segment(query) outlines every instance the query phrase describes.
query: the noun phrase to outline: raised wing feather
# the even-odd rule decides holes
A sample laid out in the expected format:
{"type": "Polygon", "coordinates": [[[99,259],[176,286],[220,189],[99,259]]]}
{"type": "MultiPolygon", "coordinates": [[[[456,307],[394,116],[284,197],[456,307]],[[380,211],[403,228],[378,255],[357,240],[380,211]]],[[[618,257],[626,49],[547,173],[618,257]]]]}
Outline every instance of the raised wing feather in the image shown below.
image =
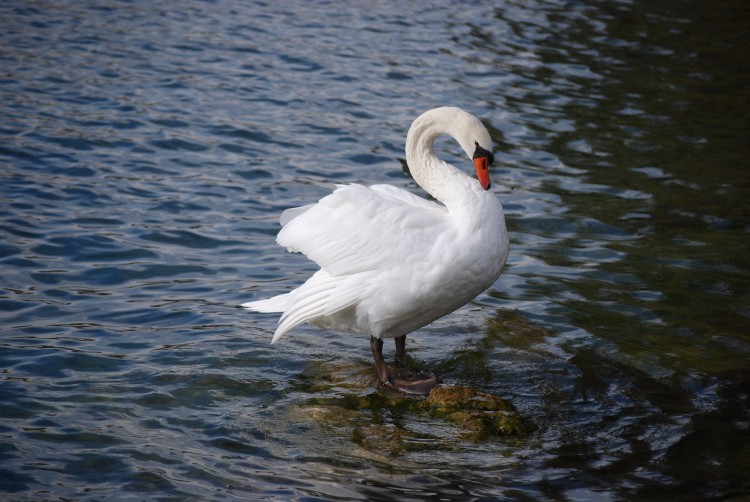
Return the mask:
{"type": "Polygon", "coordinates": [[[332,193],[313,205],[293,209],[281,216],[285,225],[277,236],[278,243],[290,251],[303,253],[332,276],[340,276],[378,269],[387,269],[392,265],[423,257],[434,240],[449,224],[447,212],[443,206],[422,199],[406,191],[386,185],[366,186],[352,184],[340,186],[332,193]]]}

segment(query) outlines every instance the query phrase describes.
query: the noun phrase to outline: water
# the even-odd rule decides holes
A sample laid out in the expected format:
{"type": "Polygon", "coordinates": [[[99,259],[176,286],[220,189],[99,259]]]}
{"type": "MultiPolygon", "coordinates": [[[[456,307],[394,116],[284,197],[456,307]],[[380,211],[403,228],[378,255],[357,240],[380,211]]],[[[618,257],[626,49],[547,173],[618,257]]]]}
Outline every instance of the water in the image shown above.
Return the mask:
{"type": "MultiPolygon", "coordinates": [[[[315,500],[391,499],[414,500],[586,500],[743,499],[750,496],[750,187],[748,180],[748,8],[744,2],[657,1],[450,3],[338,2],[4,2],[0,7],[0,213],[0,319],[0,490],[8,500],[76,499],[315,500]],[[512,245],[508,268],[491,289],[461,310],[412,335],[408,347],[417,364],[438,369],[444,381],[505,397],[537,428],[528,434],[468,441],[448,422],[391,405],[378,388],[367,341],[305,327],[270,347],[275,319],[239,310],[234,305],[291,289],[312,272],[315,265],[274,245],[281,210],[314,201],[340,182],[388,183],[418,191],[403,169],[403,145],[408,123],[422,111],[443,104],[465,107],[485,120],[496,141],[493,187],[506,209],[512,245]]],[[[446,160],[468,164],[447,140],[438,145],[446,160]]]]}

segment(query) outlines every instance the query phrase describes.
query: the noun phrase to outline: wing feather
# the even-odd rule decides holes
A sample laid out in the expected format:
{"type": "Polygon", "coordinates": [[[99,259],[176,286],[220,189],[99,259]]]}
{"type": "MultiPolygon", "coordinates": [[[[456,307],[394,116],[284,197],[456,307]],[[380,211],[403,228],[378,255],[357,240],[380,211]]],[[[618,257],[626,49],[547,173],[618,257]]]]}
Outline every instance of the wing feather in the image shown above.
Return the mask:
{"type": "Polygon", "coordinates": [[[334,277],[385,268],[423,255],[425,243],[434,242],[434,238],[445,228],[447,212],[444,207],[416,196],[404,190],[387,185],[377,185],[370,187],[355,184],[339,185],[337,189],[314,205],[287,211],[282,217],[283,228],[278,235],[277,242],[290,251],[301,252],[334,277]]]}
{"type": "Polygon", "coordinates": [[[289,293],[289,302],[286,309],[280,318],[279,323],[272,339],[272,343],[276,342],[282,336],[297,325],[320,318],[330,317],[356,304],[360,299],[361,293],[365,288],[366,282],[353,280],[349,277],[333,277],[321,269],[311,277],[300,287],[289,293]]]}

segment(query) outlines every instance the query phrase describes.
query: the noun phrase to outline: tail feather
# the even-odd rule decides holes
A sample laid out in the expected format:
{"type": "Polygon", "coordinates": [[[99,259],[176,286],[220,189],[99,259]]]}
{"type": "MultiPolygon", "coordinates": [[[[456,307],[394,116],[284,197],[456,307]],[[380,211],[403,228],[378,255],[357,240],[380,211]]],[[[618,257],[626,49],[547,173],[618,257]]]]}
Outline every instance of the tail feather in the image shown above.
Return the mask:
{"type": "Polygon", "coordinates": [[[368,282],[350,277],[343,279],[339,277],[330,276],[327,272],[320,270],[294,291],[267,299],[243,303],[242,307],[261,313],[269,313],[282,312],[279,322],[272,339],[272,344],[289,331],[300,324],[322,318],[328,318],[348,309],[359,301],[362,289],[368,282]]]}
{"type": "Polygon", "coordinates": [[[271,298],[249,302],[241,304],[242,307],[252,311],[263,313],[270,313],[283,312],[289,307],[289,293],[285,293],[271,298]]]}

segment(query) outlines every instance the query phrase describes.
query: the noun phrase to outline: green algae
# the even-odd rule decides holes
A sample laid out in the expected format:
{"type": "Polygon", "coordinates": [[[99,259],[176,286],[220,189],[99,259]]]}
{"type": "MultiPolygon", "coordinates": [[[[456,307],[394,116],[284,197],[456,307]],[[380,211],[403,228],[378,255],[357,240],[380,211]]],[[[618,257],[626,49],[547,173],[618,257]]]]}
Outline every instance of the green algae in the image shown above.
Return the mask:
{"type": "Polygon", "coordinates": [[[503,398],[469,387],[439,385],[426,398],[407,396],[385,389],[363,394],[346,394],[334,397],[315,397],[307,401],[300,410],[319,425],[350,435],[354,443],[367,450],[392,455],[437,448],[441,449],[454,447],[458,442],[481,442],[496,438],[519,436],[535,430],[536,426],[518,412],[511,402],[503,398]]]}

